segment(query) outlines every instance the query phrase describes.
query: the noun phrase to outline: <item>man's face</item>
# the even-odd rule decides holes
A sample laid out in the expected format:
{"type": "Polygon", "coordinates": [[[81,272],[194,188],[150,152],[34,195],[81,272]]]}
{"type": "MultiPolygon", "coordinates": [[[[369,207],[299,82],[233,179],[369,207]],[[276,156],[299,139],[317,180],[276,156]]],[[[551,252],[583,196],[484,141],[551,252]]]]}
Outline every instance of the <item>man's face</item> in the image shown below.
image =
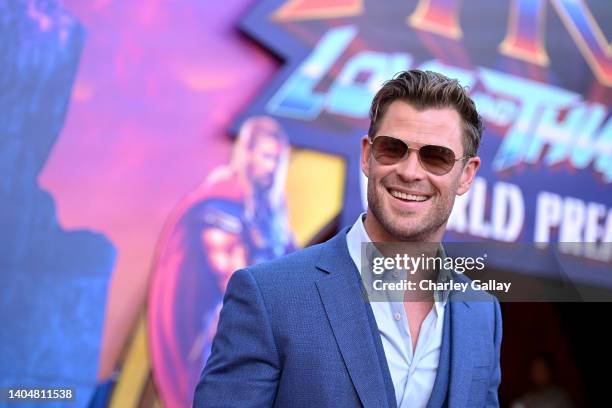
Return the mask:
{"type": "Polygon", "coordinates": [[[249,154],[249,163],[248,170],[249,178],[257,188],[268,189],[272,187],[276,171],[279,165],[282,152],[282,147],[279,141],[269,136],[261,135],[257,137],[254,145],[249,154]]]}
{"type": "MultiPolygon", "coordinates": [[[[435,175],[426,171],[421,165],[416,151],[410,150],[402,160],[393,165],[382,165],[372,157],[370,140],[366,136],[362,141],[362,170],[368,178],[368,211],[366,219],[366,228],[373,241],[412,241],[435,242],[441,241],[447,221],[454,203],[455,196],[465,193],[469,188],[479,166],[480,158],[470,158],[464,167],[464,160],[457,161],[450,172],[444,175],[435,175]]],[[[462,132],[461,119],[456,110],[450,108],[417,110],[404,101],[396,100],[390,104],[387,111],[381,121],[376,136],[382,135],[391,136],[404,140],[412,148],[414,143],[421,145],[431,144],[449,147],[458,159],[465,155],[462,143],[462,132]]]]}

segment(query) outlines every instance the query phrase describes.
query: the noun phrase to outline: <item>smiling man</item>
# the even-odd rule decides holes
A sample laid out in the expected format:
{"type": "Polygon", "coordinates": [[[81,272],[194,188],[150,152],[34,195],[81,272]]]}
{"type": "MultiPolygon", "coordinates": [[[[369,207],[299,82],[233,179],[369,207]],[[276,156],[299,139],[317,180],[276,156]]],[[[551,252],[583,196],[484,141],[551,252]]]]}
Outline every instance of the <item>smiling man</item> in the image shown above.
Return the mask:
{"type": "Polygon", "coordinates": [[[374,100],[374,112],[379,117],[374,117],[367,137],[362,140],[362,168],[368,179],[368,214],[364,224],[373,241],[411,241],[440,242],[456,195],[466,193],[480,164],[480,159],[476,157],[473,146],[479,143],[481,126],[473,104],[464,115],[475,115],[472,123],[462,124],[462,118],[455,108],[445,106],[446,101],[431,101],[429,105],[427,100],[411,102],[395,97],[405,92],[401,87],[402,76],[387,84],[374,100]],[[467,138],[463,137],[463,127],[467,128],[467,138]]]}
{"type": "MultiPolygon", "coordinates": [[[[500,382],[501,315],[498,302],[488,295],[474,302],[452,290],[434,293],[417,301],[368,302],[365,270],[361,266],[362,243],[433,243],[439,247],[456,196],[468,192],[480,164],[477,152],[482,132],[482,123],[473,102],[458,82],[436,73],[414,70],[401,73],[383,85],[372,102],[368,135],[362,139],[361,166],[368,179],[368,209],[350,228],[346,228],[329,241],[268,263],[264,263],[237,271],[229,282],[212,351],[195,392],[194,407],[236,407],[251,406],[300,407],[465,407],[498,406],[497,390],[500,382]]],[[[457,282],[470,282],[466,277],[440,269],[438,279],[446,272],[457,282]]]]}

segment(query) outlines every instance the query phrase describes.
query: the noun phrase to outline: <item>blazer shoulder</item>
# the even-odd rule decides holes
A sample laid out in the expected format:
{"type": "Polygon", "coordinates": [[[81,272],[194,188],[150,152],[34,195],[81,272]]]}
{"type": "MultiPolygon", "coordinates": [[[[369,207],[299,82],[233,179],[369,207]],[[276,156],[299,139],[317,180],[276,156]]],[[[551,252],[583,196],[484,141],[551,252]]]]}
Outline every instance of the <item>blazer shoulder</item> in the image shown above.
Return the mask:
{"type": "Polygon", "coordinates": [[[297,250],[291,253],[270,261],[265,261],[247,268],[259,285],[280,284],[286,281],[294,282],[301,279],[309,280],[321,273],[316,267],[318,261],[323,254],[327,243],[324,243],[297,250]]]}

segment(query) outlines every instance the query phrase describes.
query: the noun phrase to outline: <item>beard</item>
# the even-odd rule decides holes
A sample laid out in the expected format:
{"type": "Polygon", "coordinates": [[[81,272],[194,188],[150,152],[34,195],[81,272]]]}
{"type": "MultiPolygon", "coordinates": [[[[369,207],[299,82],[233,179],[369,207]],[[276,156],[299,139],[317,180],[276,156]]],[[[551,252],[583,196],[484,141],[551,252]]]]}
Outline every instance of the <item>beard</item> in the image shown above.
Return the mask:
{"type": "Polygon", "coordinates": [[[423,213],[417,213],[390,208],[385,209],[385,196],[391,197],[385,186],[386,184],[395,185],[402,185],[407,188],[412,187],[403,183],[384,183],[386,176],[378,183],[372,180],[368,179],[367,195],[369,209],[371,213],[385,232],[397,242],[432,242],[437,240],[436,233],[445,227],[453,205],[454,199],[440,200],[440,195],[434,195],[429,198],[430,202],[429,209],[423,213]]]}

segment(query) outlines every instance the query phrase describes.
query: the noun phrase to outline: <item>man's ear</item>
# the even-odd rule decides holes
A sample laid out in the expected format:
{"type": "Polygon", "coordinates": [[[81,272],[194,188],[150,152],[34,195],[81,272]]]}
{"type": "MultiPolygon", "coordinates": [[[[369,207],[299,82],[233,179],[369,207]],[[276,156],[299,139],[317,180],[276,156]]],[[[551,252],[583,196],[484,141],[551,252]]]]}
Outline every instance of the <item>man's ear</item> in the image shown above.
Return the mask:
{"type": "Polygon", "coordinates": [[[369,141],[369,137],[367,135],[362,138],[361,153],[361,168],[363,173],[367,178],[369,175],[369,160],[371,156],[371,145],[369,141]]]}
{"type": "Polygon", "coordinates": [[[468,191],[471,186],[481,162],[480,158],[477,156],[470,158],[463,168],[461,174],[457,191],[457,195],[462,195],[468,191]]]}

